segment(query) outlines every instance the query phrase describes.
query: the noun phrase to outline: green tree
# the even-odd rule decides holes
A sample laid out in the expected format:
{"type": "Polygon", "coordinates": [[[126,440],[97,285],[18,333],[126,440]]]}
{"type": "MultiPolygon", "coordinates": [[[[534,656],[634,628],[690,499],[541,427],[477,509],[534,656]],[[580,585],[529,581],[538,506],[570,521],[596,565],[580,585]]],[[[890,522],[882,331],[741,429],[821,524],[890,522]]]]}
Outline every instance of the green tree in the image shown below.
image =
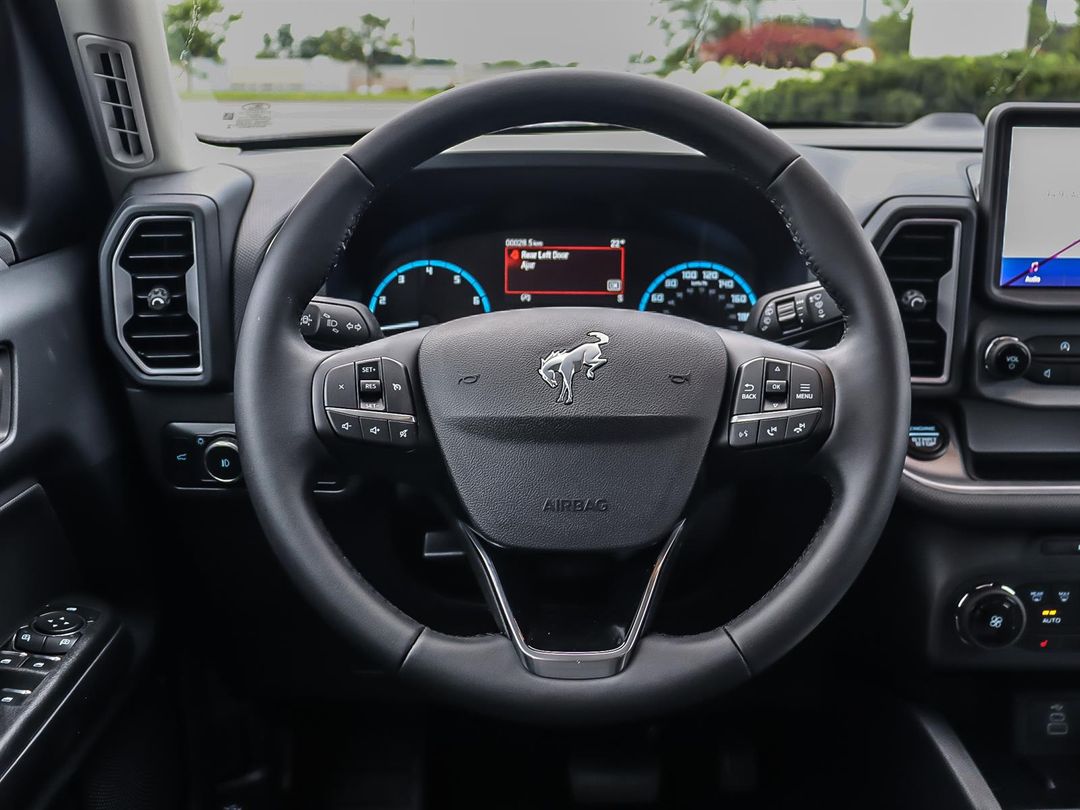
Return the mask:
{"type": "Polygon", "coordinates": [[[909,54],[912,17],[907,0],[887,0],[886,5],[890,11],[869,23],[869,41],[877,56],[904,56],[909,54]]]}
{"type": "Polygon", "coordinates": [[[257,59],[289,58],[294,56],[294,47],[295,39],[291,30],[291,23],[286,23],[279,26],[276,33],[273,37],[268,33],[263,34],[263,48],[255,54],[257,59]]]}
{"type": "Polygon", "coordinates": [[[182,0],[166,7],[163,16],[166,39],[170,59],[181,66],[186,76],[188,92],[192,89],[192,58],[202,57],[221,62],[220,49],[225,40],[228,28],[242,17],[240,13],[226,14],[221,0],[182,0]]]}
{"type": "MultiPolygon", "coordinates": [[[[668,73],[681,67],[694,68],[699,65],[698,52],[702,43],[723,38],[742,28],[742,19],[730,13],[732,5],[742,5],[739,0],[661,0],[664,10],[654,20],[663,33],[668,53],[662,58],[659,72],[668,73]]],[[[749,0],[748,6],[750,19],[756,23],[759,0],[749,0]]],[[[637,53],[630,61],[638,63],[648,63],[656,60],[637,53]]]]}
{"type": "Polygon", "coordinates": [[[355,61],[364,64],[366,89],[370,92],[373,80],[379,76],[378,68],[380,64],[402,61],[403,57],[395,52],[403,44],[398,35],[386,32],[390,19],[371,14],[365,14],[360,19],[360,28],[352,29],[343,26],[325,31],[320,35],[307,37],[299,44],[298,55],[302,58],[311,58],[315,56],[324,55],[339,61],[355,61]]]}

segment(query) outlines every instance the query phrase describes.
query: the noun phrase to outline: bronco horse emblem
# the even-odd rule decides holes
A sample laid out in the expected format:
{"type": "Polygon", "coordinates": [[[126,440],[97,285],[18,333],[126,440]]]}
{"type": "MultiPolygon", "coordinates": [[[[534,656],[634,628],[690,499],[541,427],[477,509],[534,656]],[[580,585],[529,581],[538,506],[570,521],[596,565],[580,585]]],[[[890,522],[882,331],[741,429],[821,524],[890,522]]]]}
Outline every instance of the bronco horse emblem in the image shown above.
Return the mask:
{"type": "Polygon", "coordinates": [[[609,361],[602,354],[602,349],[610,340],[606,334],[596,331],[586,333],[593,341],[583,343],[573,348],[564,350],[554,350],[541,360],[539,374],[552,389],[559,386],[558,375],[561,379],[561,390],[556,401],[569,405],[573,400],[573,378],[578,371],[584,370],[587,378],[591,380],[595,378],[595,372],[609,361]]]}

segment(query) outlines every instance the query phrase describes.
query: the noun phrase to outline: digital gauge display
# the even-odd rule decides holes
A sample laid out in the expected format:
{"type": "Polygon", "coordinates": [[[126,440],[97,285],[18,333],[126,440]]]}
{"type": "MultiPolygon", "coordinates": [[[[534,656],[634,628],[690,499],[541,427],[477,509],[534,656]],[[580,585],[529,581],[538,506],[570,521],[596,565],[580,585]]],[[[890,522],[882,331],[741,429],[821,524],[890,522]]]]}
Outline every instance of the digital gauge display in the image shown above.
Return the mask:
{"type": "Polygon", "coordinates": [[[498,310],[540,306],[606,306],[634,308],[685,317],[722,328],[742,330],[758,297],[748,279],[747,255],[735,249],[717,249],[707,258],[700,255],[708,246],[663,242],[646,234],[619,234],[567,228],[562,230],[534,229],[469,236],[423,247],[424,253],[398,254],[366,292],[365,299],[384,332],[391,333],[498,310]]]}

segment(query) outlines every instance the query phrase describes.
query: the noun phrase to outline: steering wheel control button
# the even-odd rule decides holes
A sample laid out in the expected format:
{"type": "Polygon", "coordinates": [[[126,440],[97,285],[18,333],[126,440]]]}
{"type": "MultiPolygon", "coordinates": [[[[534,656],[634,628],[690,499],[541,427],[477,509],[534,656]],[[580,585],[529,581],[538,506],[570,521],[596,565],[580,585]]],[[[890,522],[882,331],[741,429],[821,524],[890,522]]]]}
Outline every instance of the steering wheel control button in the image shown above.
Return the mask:
{"type": "Polygon", "coordinates": [[[44,634],[32,630],[28,625],[19,629],[16,633],[14,639],[14,647],[18,650],[32,653],[43,652],[47,638],[44,634]]]}
{"type": "Polygon", "coordinates": [[[360,380],[370,379],[381,379],[380,363],[379,358],[357,362],[357,375],[360,380]]]}
{"type": "Polygon", "coordinates": [[[390,423],[385,419],[377,419],[362,417],[359,419],[361,431],[361,435],[364,441],[374,444],[381,444],[385,445],[391,443],[390,428],[390,423]]]}
{"type": "Polygon", "coordinates": [[[387,411],[411,415],[415,413],[408,379],[405,367],[401,363],[389,358],[383,358],[382,363],[384,398],[387,411]]]}
{"type": "Polygon", "coordinates": [[[788,417],[772,417],[759,420],[757,443],[759,445],[765,445],[778,443],[784,440],[786,435],[788,421],[788,417]]]}
{"type": "Polygon", "coordinates": [[[338,411],[327,410],[327,414],[333,430],[340,437],[359,440],[361,439],[359,418],[355,415],[338,411]]]}
{"type": "Polygon", "coordinates": [[[1024,375],[1031,363],[1031,352],[1025,343],[1018,338],[1010,336],[1001,336],[994,339],[987,345],[984,355],[984,366],[991,375],[1000,379],[1015,379],[1024,375]]]}
{"type": "Polygon", "coordinates": [[[789,379],[790,366],[786,361],[774,360],[766,360],[766,368],[765,381],[779,380],[786,381],[789,379]]]}
{"type": "Polygon", "coordinates": [[[736,380],[736,388],[734,408],[734,415],[740,415],[754,413],[761,411],[763,377],[765,358],[758,358],[741,365],[736,380]]]}
{"type": "Polygon", "coordinates": [[[767,397],[777,396],[781,397],[787,395],[788,383],[786,380],[765,380],[765,393],[767,397]]]}
{"type": "Polygon", "coordinates": [[[50,655],[61,655],[73,649],[76,644],[81,637],[81,633],[74,633],[62,636],[54,636],[46,638],[41,651],[50,655]]]}
{"type": "Polygon", "coordinates": [[[325,387],[325,406],[333,408],[354,408],[358,407],[357,392],[356,369],[355,364],[346,364],[331,369],[326,376],[325,387]]]}
{"type": "Polygon", "coordinates": [[[753,447],[757,442],[758,428],[759,422],[757,421],[742,422],[735,423],[730,426],[729,441],[730,445],[735,448],[746,447],[753,447]]]}
{"type": "Polygon", "coordinates": [[[81,630],[85,624],[85,620],[77,614],[60,611],[50,611],[35,618],[31,626],[34,631],[47,635],[60,635],[81,630]]]}
{"type": "Polygon", "coordinates": [[[1007,586],[989,583],[979,586],[961,598],[957,606],[956,625],[962,639],[973,645],[986,649],[1000,649],[1014,644],[1023,634],[1027,620],[1025,608],[1014,590],[1007,586]]]}
{"type": "Polygon", "coordinates": [[[383,391],[381,379],[363,379],[359,381],[359,394],[361,399],[367,401],[381,400],[383,391]]]}
{"type": "Polygon", "coordinates": [[[771,411],[786,410],[788,406],[788,386],[790,371],[790,364],[784,361],[766,359],[765,366],[763,411],[771,411]]]}
{"type": "Polygon", "coordinates": [[[389,426],[391,438],[391,443],[402,448],[410,448],[415,446],[416,442],[416,424],[411,422],[394,421],[390,421],[389,426]]]}
{"type": "Polygon", "coordinates": [[[209,476],[219,483],[232,484],[240,480],[242,476],[241,461],[237,443],[234,437],[222,437],[214,440],[207,446],[204,455],[204,465],[209,476]]]}
{"type": "Polygon", "coordinates": [[[795,441],[803,439],[810,435],[813,431],[820,416],[820,412],[812,412],[806,414],[789,416],[787,420],[785,435],[785,441],[795,441]]]}
{"type": "Polygon", "coordinates": [[[939,423],[933,420],[920,420],[910,425],[908,436],[908,455],[916,459],[927,460],[936,458],[943,454],[948,444],[948,434],[944,427],[939,423]]]}
{"type": "Polygon", "coordinates": [[[799,364],[792,364],[790,370],[789,398],[790,404],[793,409],[816,407],[821,407],[823,403],[822,384],[821,377],[815,369],[799,364]]]}

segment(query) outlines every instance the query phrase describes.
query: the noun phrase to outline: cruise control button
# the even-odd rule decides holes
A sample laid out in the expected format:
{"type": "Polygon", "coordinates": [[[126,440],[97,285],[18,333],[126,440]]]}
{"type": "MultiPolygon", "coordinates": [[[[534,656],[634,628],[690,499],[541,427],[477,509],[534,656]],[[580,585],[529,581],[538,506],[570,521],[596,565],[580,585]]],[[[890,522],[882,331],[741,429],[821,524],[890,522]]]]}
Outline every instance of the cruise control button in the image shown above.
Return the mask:
{"type": "Polygon", "coordinates": [[[46,637],[42,652],[53,655],[63,654],[71,650],[77,643],[81,637],[81,633],[73,633],[65,636],[46,637]]]}
{"type": "Polygon", "coordinates": [[[415,446],[416,442],[416,423],[390,421],[389,426],[392,444],[401,447],[406,448],[415,446]]]}
{"type": "Polygon", "coordinates": [[[369,379],[378,379],[381,377],[380,368],[380,361],[376,359],[361,361],[357,363],[357,374],[360,380],[369,379]]]}
{"type": "Polygon", "coordinates": [[[402,364],[389,358],[383,358],[383,371],[384,397],[387,410],[394,413],[403,413],[413,415],[415,412],[413,404],[406,370],[402,364]]]}
{"type": "Polygon", "coordinates": [[[370,401],[380,399],[382,392],[382,382],[377,379],[361,379],[359,382],[359,394],[361,399],[370,401]]]}
{"type": "Polygon", "coordinates": [[[357,390],[355,366],[351,364],[334,367],[328,372],[325,383],[325,407],[348,408],[357,408],[357,390]]]}
{"type": "Polygon", "coordinates": [[[786,435],[788,417],[774,417],[760,420],[758,429],[757,444],[762,445],[777,443],[783,441],[786,435]]]}
{"type": "Polygon", "coordinates": [[[790,372],[790,386],[789,397],[792,408],[822,407],[822,382],[819,374],[815,369],[799,364],[792,364],[790,372]]]}
{"type": "Polygon", "coordinates": [[[388,444],[391,442],[389,422],[384,419],[374,419],[362,417],[359,419],[362,438],[369,443],[380,444],[388,444]]]}
{"type": "Polygon", "coordinates": [[[758,425],[758,421],[744,422],[734,423],[730,426],[729,437],[729,445],[736,448],[753,446],[757,443],[758,425]]]}
{"type": "Polygon", "coordinates": [[[740,367],[736,380],[735,399],[733,411],[735,415],[758,413],[761,409],[763,376],[764,370],[764,358],[759,358],[746,363],[740,367]]]}
{"type": "Polygon", "coordinates": [[[360,425],[359,420],[356,416],[338,411],[327,411],[328,418],[334,431],[338,436],[356,439],[360,439],[360,425]]]}
{"type": "Polygon", "coordinates": [[[805,438],[812,432],[819,418],[819,413],[813,413],[788,417],[785,435],[785,439],[790,440],[797,440],[805,438]]]}

